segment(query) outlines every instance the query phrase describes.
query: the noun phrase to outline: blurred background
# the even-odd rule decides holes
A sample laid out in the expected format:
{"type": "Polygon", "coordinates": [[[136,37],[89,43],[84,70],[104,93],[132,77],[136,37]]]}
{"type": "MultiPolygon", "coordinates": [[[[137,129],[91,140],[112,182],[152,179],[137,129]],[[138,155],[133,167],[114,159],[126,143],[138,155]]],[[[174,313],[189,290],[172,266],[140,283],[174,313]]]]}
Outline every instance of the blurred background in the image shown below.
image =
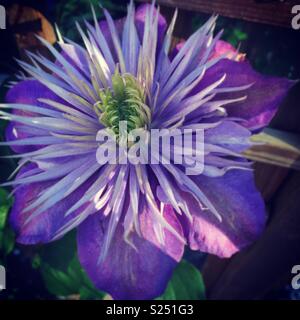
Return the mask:
{"type": "MultiPolygon", "coordinates": [[[[300,180],[297,148],[300,141],[300,125],[299,86],[296,86],[284,102],[278,114],[271,124],[272,132],[279,142],[272,150],[259,150],[258,160],[255,166],[256,182],[265,199],[269,214],[269,222],[265,235],[255,245],[230,259],[224,260],[198,253],[186,252],[185,261],[176,271],[169,287],[161,298],[210,299],[300,299],[300,292],[291,288],[291,269],[294,264],[300,264],[300,180]],[[268,156],[272,158],[276,155],[280,161],[270,164],[267,160],[261,161],[263,152],[269,152],[268,156]],[[197,285],[194,291],[183,293],[182,286],[190,288],[197,285]]],[[[207,20],[210,15],[215,12],[220,14],[217,25],[217,31],[224,29],[223,39],[240,48],[255,69],[264,74],[300,79],[300,30],[293,30],[290,26],[292,1],[240,1],[238,5],[231,1],[216,1],[210,6],[210,1],[161,1],[161,12],[169,21],[174,11],[174,2],[180,9],[174,39],[186,38],[207,20]]],[[[0,292],[0,299],[110,299],[107,295],[95,289],[79,265],[76,255],[75,234],[71,233],[61,240],[42,247],[24,247],[15,243],[14,235],[6,219],[13,200],[8,197],[9,190],[0,189],[0,264],[7,268],[7,290],[0,292]]],[[[125,16],[127,1],[115,0],[62,0],[16,1],[10,0],[0,2],[6,9],[6,30],[0,30],[0,99],[3,103],[10,82],[16,80],[15,75],[19,70],[15,58],[26,59],[25,50],[44,52],[34,35],[38,33],[52,43],[56,41],[54,23],[58,25],[62,35],[79,42],[81,41],[75,27],[75,21],[92,20],[90,4],[97,8],[99,20],[103,18],[99,3],[110,11],[114,18],[125,16]]],[[[13,160],[0,159],[0,182],[5,181],[17,165],[13,160]]],[[[0,140],[4,140],[5,122],[0,120],[0,140]]],[[[9,149],[0,147],[0,155],[6,155],[10,153],[9,149]]]]}

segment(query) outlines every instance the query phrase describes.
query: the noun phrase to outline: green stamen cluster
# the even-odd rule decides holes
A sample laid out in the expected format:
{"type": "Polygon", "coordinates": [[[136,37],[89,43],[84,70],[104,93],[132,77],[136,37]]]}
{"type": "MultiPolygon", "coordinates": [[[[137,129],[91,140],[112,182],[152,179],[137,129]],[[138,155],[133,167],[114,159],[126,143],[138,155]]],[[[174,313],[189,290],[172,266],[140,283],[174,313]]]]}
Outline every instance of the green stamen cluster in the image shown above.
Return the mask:
{"type": "Polygon", "coordinates": [[[127,133],[134,129],[143,128],[149,124],[151,115],[149,107],[145,103],[146,98],[144,90],[134,77],[129,74],[121,75],[116,72],[112,78],[112,88],[106,89],[100,93],[100,101],[95,104],[96,111],[99,115],[99,121],[107,127],[112,129],[116,135],[119,135],[119,121],[127,121],[127,133]]]}

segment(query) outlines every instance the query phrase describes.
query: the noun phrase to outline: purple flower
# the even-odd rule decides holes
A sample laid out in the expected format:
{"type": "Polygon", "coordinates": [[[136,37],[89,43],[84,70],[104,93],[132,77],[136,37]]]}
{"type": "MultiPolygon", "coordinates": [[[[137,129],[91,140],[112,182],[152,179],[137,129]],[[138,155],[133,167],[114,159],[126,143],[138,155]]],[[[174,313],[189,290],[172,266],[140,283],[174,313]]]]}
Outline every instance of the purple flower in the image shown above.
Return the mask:
{"type": "Polygon", "coordinates": [[[60,238],[72,229],[77,228],[78,253],[81,264],[97,287],[109,293],[116,299],[149,299],[157,297],[163,292],[175,266],[182,257],[185,246],[223,257],[229,257],[257,239],[263,230],[266,218],[263,201],[255,186],[250,162],[243,158],[242,151],[251,145],[249,139],[254,131],[260,130],[268,124],[280,103],[293,83],[285,79],[262,76],[254,71],[244,57],[227,44],[219,41],[221,33],[213,38],[216,16],[212,17],[186,41],[170,53],[171,39],[177,12],[169,27],[154,5],[144,5],[135,10],[131,3],[126,18],[114,22],[105,10],[106,20],[92,26],[86,21],[87,33],[77,26],[84,43],[84,47],[60,36],[60,52],[44,40],[40,39],[53,55],[56,61],[52,62],[45,57],[29,53],[33,65],[23,62],[19,63],[30,76],[12,87],[7,94],[7,103],[1,105],[0,118],[10,120],[6,133],[7,141],[1,145],[10,145],[20,159],[17,177],[4,185],[13,186],[15,199],[10,218],[19,243],[30,245],[50,242],[60,238]],[[204,130],[204,171],[199,175],[185,175],[184,165],[168,164],[99,164],[96,159],[97,144],[96,133],[105,127],[116,131],[115,122],[126,119],[134,129],[171,128],[198,128],[204,130]],[[13,109],[9,114],[5,109],[13,109]]]}

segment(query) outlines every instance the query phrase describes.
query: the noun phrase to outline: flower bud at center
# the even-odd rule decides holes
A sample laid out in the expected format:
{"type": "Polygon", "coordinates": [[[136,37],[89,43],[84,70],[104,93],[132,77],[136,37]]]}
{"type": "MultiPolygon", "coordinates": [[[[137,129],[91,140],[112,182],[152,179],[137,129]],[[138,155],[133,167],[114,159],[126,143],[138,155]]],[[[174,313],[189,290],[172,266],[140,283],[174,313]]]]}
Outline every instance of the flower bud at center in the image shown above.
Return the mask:
{"type": "Polygon", "coordinates": [[[119,137],[119,126],[120,122],[127,121],[127,132],[129,133],[131,130],[141,128],[147,128],[151,118],[151,113],[149,108],[146,104],[146,98],[145,91],[134,76],[128,74],[120,75],[117,71],[112,77],[112,83],[111,88],[109,88],[100,92],[100,99],[94,106],[95,110],[99,116],[99,121],[105,126],[112,129],[115,134],[119,137]]]}

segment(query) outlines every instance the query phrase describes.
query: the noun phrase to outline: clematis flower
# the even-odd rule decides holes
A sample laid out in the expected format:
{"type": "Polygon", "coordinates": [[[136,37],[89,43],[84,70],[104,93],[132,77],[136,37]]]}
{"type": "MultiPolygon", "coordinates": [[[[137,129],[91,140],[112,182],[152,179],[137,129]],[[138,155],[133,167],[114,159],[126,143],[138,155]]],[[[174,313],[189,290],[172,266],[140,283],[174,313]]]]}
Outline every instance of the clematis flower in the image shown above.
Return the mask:
{"type": "Polygon", "coordinates": [[[77,24],[84,46],[59,36],[59,50],[44,40],[40,39],[54,57],[52,61],[38,54],[28,53],[32,63],[18,62],[30,77],[22,80],[10,89],[0,111],[1,118],[9,120],[4,145],[9,145],[17,153],[11,156],[20,159],[17,176],[4,186],[13,186],[15,200],[10,217],[18,242],[25,245],[47,243],[63,237],[69,231],[77,227],[78,256],[83,267],[97,288],[111,294],[114,299],[152,299],[163,293],[176,265],[182,258],[185,246],[222,257],[228,257],[255,241],[263,231],[266,219],[263,201],[255,186],[250,164],[241,153],[251,145],[249,138],[268,124],[293,82],[285,79],[260,75],[252,69],[248,61],[229,45],[220,41],[221,33],[213,36],[217,17],[213,16],[187,40],[170,53],[170,47],[177,11],[169,26],[154,4],[141,6],[136,10],[131,2],[126,18],[114,21],[105,9],[106,20],[98,23],[94,12],[94,25],[86,22],[86,32],[77,24]],[[186,175],[185,164],[98,164],[96,154],[99,143],[95,140],[98,132],[108,127],[117,134],[116,123],[122,120],[129,121],[131,129],[151,130],[165,128],[196,128],[204,130],[204,171],[197,175],[186,175]]]}

